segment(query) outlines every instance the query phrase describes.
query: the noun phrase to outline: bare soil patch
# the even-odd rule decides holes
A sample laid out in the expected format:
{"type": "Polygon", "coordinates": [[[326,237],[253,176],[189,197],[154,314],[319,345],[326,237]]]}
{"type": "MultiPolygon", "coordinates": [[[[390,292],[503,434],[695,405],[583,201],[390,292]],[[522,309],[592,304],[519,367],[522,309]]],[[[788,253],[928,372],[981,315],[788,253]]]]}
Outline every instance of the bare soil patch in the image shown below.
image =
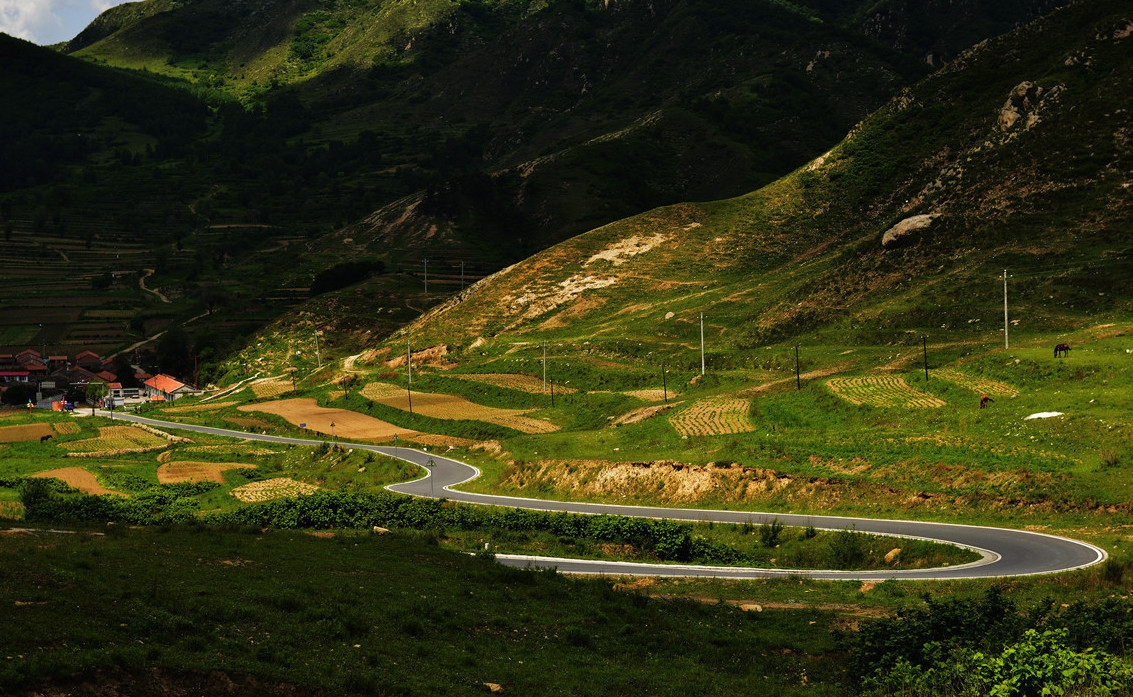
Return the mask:
{"type": "Polygon", "coordinates": [[[660,401],[668,397],[669,399],[681,396],[672,390],[666,391],[663,389],[642,389],[640,390],[627,391],[623,394],[647,401],[660,401]]]}
{"type": "MultiPolygon", "coordinates": [[[[488,384],[503,388],[535,394],[544,394],[544,384],[542,378],[521,374],[492,373],[490,374],[455,374],[451,376],[470,381],[488,384]]],[[[555,385],[555,391],[559,393],[575,393],[577,389],[555,385]]]]}
{"type": "Polygon", "coordinates": [[[314,398],[295,398],[241,406],[240,411],[261,411],[277,415],[298,426],[305,424],[305,428],[332,436],[332,422],[333,424],[333,435],[358,440],[383,441],[392,439],[395,434],[404,437],[415,435],[419,432],[402,427],[359,413],[343,409],[319,407],[314,398]]]}
{"type": "Polygon", "coordinates": [[[45,436],[52,435],[52,430],[50,424],[44,423],[38,423],[36,424],[30,424],[0,427],[0,442],[22,442],[38,440],[45,436]]]}
{"type": "Polygon", "coordinates": [[[434,418],[450,420],[477,420],[512,428],[525,433],[545,433],[558,430],[558,426],[542,420],[524,416],[534,409],[504,409],[477,404],[459,396],[440,393],[413,393],[412,397],[399,387],[383,383],[371,383],[362,390],[362,394],[375,401],[405,411],[410,411],[434,418]]]}
{"type": "Polygon", "coordinates": [[[80,467],[69,467],[40,472],[29,476],[33,478],[53,478],[61,480],[67,484],[85,493],[98,495],[111,494],[123,496],[129,496],[124,493],[108,489],[99,484],[95,475],[80,467]]]}
{"type": "Polygon", "coordinates": [[[636,423],[646,420],[677,406],[678,402],[637,408],[619,416],[611,420],[610,426],[614,427],[636,423]]]}
{"type": "Polygon", "coordinates": [[[210,481],[222,484],[225,483],[223,472],[232,469],[256,468],[256,464],[182,461],[164,463],[158,468],[156,475],[159,483],[197,482],[210,481]]]}

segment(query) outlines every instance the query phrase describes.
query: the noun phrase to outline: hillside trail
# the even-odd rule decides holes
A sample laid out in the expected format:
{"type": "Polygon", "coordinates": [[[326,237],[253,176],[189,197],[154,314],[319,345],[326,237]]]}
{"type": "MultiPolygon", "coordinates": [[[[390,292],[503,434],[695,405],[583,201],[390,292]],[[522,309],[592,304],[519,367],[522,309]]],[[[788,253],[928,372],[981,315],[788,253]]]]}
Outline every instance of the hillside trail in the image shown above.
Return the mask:
{"type": "Polygon", "coordinates": [[[142,291],[155,295],[164,303],[171,304],[171,300],[159,291],[148,288],[145,283],[145,279],[156,273],[154,269],[143,269],[146,273],[139,278],[139,286],[142,291]]]}

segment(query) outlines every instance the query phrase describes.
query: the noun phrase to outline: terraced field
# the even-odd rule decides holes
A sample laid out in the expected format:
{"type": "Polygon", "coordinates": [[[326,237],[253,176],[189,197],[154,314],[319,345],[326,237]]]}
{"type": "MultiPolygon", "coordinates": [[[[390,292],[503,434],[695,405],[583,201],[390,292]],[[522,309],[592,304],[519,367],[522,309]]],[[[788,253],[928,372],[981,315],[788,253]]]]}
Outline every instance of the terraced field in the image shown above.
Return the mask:
{"type": "MultiPolygon", "coordinates": [[[[491,373],[489,374],[453,374],[451,377],[492,385],[498,387],[535,394],[544,394],[544,384],[542,378],[521,374],[491,373]]],[[[565,387],[555,384],[555,393],[573,393],[578,391],[574,388],[565,387]]]]}
{"type": "Polygon", "coordinates": [[[669,417],[670,424],[683,436],[733,434],[753,431],[754,427],[747,415],[749,403],[746,399],[714,398],[697,401],[669,417]]]}
{"type": "Polygon", "coordinates": [[[433,418],[452,420],[476,420],[503,426],[527,433],[546,433],[558,430],[558,426],[549,422],[526,416],[532,409],[505,409],[481,405],[459,396],[440,393],[413,392],[411,399],[403,388],[385,383],[370,383],[362,390],[362,394],[376,402],[405,411],[409,411],[433,418]]]}
{"type": "Polygon", "coordinates": [[[139,452],[159,448],[168,445],[166,439],[131,426],[106,426],[98,428],[100,435],[95,438],[86,439],[64,443],[59,446],[71,453],[89,455],[100,453],[116,453],[139,452]]]}
{"type": "Polygon", "coordinates": [[[866,405],[880,407],[923,408],[937,408],[947,404],[944,400],[916,389],[907,384],[902,377],[890,376],[862,376],[860,377],[834,378],[826,383],[834,394],[856,405],[866,405]]]}
{"type": "Polygon", "coordinates": [[[1018,390],[1006,384],[988,379],[967,374],[953,368],[942,368],[935,371],[933,375],[980,394],[985,394],[995,397],[1013,397],[1019,394],[1018,390]]]}

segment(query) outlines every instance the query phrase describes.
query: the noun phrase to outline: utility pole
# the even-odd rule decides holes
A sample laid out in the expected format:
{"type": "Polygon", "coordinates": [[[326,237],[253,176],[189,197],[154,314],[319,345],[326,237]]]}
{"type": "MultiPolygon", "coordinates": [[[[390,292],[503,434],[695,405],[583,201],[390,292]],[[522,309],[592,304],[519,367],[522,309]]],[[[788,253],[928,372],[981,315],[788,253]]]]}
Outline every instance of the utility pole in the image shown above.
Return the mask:
{"type": "Polygon", "coordinates": [[[424,261],[424,291],[427,295],[428,290],[427,281],[427,257],[424,261]]]}
{"type": "Polygon", "coordinates": [[[547,391],[546,356],[546,341],[543,342],[543,390],[545,394],[547,391]]]}
{"type": "Polygon", "coordinates": [[[408,381],[411,385],[412,381],[412,370],[411,355],[410,340],[407,335],[407,355],[408,377],[408,381]]]}
{"type": "Polygon", "coordinates": [[[700,314],[700,333],[701,355],[701,375],[705,375],[705,354],[704,331],[704,315],[702,311],[700,314]]]}
{"type": "Polygon", "coordinates": [[[922,336],[922,340],[924,353],[924,365],[926,384],[928,383],[929,379],[928,365],[927,358],[927,336],[922,336]]]}
{"type": "Polygon", "coordinates": [[[1005,268],[1003,274],[1004,300],[1004,329],[1005,349],[1009,349],[1009,333],[1008,310],[1007,279],[1007,273],[1005,268]]]}
{"type": "Polygon", "coordinates": [[[662,360],[661,371],[662,369],[663,386],[664,402],[667,403],[667,373],[664,359],[662,360]]]}
{"type": "Polygon", "coordinates": [[[796,376],[797,390],[801,390],[801,378],[799,360],[799,348],[797,344],[795,347],[796,369],[796,376]]]}
{"type": "Polygon", "coordinates": [[[409,409],[409,413],[413,416],[411,389],[407,384],[407,392],[409,409]]]}
{"type": "Polygon", "coordinates": [[[314,335],[316,347],[316,354],[319,368],[321,368],[321,357],[318,338],[318,331],[316,330],[314,335]]]}

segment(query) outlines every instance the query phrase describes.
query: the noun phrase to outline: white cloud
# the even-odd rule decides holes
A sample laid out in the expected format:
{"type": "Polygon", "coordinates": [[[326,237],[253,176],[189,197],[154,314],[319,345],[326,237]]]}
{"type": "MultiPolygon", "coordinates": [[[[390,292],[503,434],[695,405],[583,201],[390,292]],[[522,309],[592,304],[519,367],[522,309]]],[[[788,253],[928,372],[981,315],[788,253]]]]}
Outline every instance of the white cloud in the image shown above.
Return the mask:
{"type": "Polygon", "coordinates": [[[100,13],[126,0],[0,0],[0,31],[42,45],[57,43],[71,39],[80,32],[100,13]]]}

